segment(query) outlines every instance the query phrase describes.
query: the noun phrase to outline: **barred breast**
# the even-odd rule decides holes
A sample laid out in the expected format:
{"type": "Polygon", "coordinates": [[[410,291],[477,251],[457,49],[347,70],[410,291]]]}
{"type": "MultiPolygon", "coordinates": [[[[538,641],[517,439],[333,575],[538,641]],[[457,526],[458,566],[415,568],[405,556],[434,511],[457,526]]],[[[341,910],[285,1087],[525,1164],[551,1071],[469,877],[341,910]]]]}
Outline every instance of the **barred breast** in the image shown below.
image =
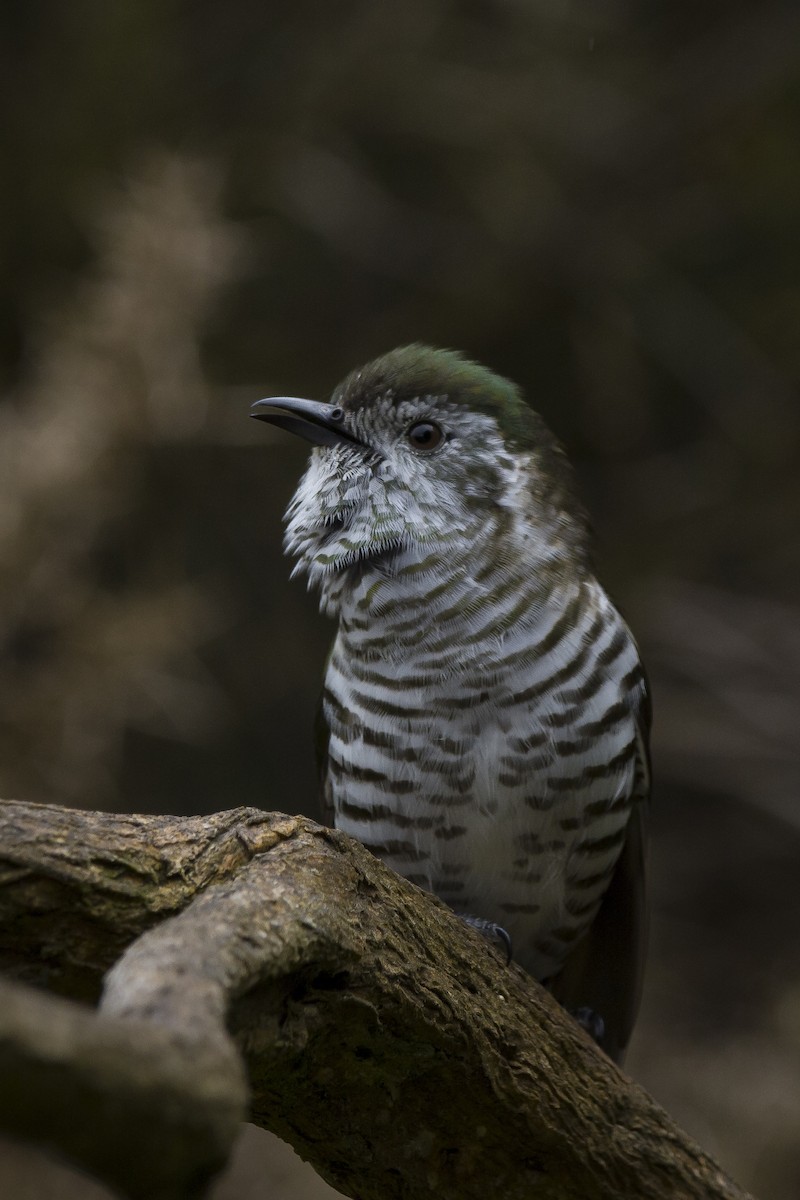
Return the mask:
{"type": "Polygon", "coordinates": [[[474,604],[476,589],[486,596],[486,583],[472,569],[453,570],[444,580],[427,579],[423,561],[412,565],[414,588],[404,588],[402,577],[364,574],[344,607],[325,682],[323,712],[329,731],[323,790],[337,826],[360,840],[399,874],[433,892],[459,912],[499,923],[511,934],[515,960],[540,980],[554,975],[594,917],[620,851],[642,768],[637,716],[645,685],[635,643],[619,613],[594,579],[584,578],[548,590],[527,586],[519,569],[493,584],[490,603],[474,604]]]}

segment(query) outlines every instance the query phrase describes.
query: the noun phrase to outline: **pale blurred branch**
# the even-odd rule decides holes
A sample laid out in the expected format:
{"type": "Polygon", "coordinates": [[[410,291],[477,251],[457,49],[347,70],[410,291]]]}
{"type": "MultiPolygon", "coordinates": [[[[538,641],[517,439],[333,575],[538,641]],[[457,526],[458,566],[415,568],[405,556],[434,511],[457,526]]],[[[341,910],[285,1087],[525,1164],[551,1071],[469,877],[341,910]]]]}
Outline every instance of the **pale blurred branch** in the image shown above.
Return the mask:
{"type": "Polygon", "coordinates": [[[215,597],[203,579],[187,579],[185,562],[162,549],[173,515],[159,522],[159,537],[148,532],[133,568],[127,567],[126,529],[146,520],[149,486],[159,461],[175,444],[195,439],[205,426],[209,391],[200,362],[201,335],[221,295],[239,271],[243,242],[239,231],[219,214],[221,179],[212,165],[162,153],[145,156],[115,194],[108,189],[93,221],[98,258],[64,307],[41,323],[32,375],[11,402],[0,405],[0,754],[5,785],[70,799],[93,797],[109,802],[115,795],[115,771],[126,730],[154,723],[179,739],[196,740],[224,722],[225,702],[201,663],[198,651],[223,624],[215,597]],[[113,574],[131,573],[124,589],[114,585],[113,574]],[[38,745],[35,765],[28,760],[25,746],[38,745]]]}

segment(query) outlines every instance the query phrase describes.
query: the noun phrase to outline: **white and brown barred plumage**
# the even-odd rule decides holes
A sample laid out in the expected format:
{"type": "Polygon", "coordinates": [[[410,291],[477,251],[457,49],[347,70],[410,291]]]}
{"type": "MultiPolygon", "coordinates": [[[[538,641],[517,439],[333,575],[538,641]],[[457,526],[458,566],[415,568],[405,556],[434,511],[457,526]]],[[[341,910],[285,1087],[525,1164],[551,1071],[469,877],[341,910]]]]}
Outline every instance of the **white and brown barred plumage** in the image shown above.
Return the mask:
{"type": "Polygon", "coordinates": [[[644,818],[649,785],[647,763],[648,700],[643,672],[631,633],[591,571],[585,522],[573,493],[571,471],[556,441],[512,384],[453,353],[413,345],[393,352],[347,377],[326,405],[283,399],[263,402],[266,418],[320,442],[287,513],[287,547],[339,625],[326,674],[321,713],[327,737],[322,760],[323,800],[337,827],[355,836],[400,874],[434,892],[459,912],[497,924],[509,933],[515,959],[572,1009],[590,1008],[605,1022],[604,1048],[619,1059],[636,1020],[644,942],[644,818]]]}

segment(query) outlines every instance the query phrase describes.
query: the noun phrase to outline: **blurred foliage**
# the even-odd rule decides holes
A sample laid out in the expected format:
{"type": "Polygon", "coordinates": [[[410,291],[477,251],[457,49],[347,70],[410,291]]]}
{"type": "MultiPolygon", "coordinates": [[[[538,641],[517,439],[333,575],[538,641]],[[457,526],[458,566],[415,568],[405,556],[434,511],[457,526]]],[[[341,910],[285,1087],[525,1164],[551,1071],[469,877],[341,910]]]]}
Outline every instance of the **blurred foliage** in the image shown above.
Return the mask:
{"type": "Polygon", "coordinates": [[[6,119],[0,193],[0,596],[0,790],[75,804],[189,811],[243,803],[315,810],[309,727],[329,631],[280,556],[280,517],[305,452],[246,416],[249,402],[272,392],[321,396],[352,366],[407,340],[456,346],[522,383],[576,459],[597,530],[601,574],[631,618],[652,673],[656,705],[653,965],[634,1071],[755,1191],[778,1200],[800,1193],[800,930],[796,883],[800,851],[798,724],[800,528],[800,243],[796,231],[800,189],[800,7],[795,3],[645,3],[641,0],[409,0],[403,5],[138,0],[135,5],[8,0],[0,16],[0,97],[6,119]]]}

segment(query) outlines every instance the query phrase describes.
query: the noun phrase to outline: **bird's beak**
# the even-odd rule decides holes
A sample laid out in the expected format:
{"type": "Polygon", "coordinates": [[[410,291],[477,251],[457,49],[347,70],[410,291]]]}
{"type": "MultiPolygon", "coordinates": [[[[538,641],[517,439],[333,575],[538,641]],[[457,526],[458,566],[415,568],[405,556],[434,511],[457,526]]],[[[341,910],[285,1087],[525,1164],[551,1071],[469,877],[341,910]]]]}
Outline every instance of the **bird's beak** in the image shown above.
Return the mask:
{"type": "Polygon", "coordinates": [[[342,426],[344,414],[341,407],[306,399],[287,397],[273,397],[260,400],[253,404],[250,415],[256,419],[263,420],[302,437],[313,444],[326,446],[349,445],[362,446],[361,442],[342,426]]]}

